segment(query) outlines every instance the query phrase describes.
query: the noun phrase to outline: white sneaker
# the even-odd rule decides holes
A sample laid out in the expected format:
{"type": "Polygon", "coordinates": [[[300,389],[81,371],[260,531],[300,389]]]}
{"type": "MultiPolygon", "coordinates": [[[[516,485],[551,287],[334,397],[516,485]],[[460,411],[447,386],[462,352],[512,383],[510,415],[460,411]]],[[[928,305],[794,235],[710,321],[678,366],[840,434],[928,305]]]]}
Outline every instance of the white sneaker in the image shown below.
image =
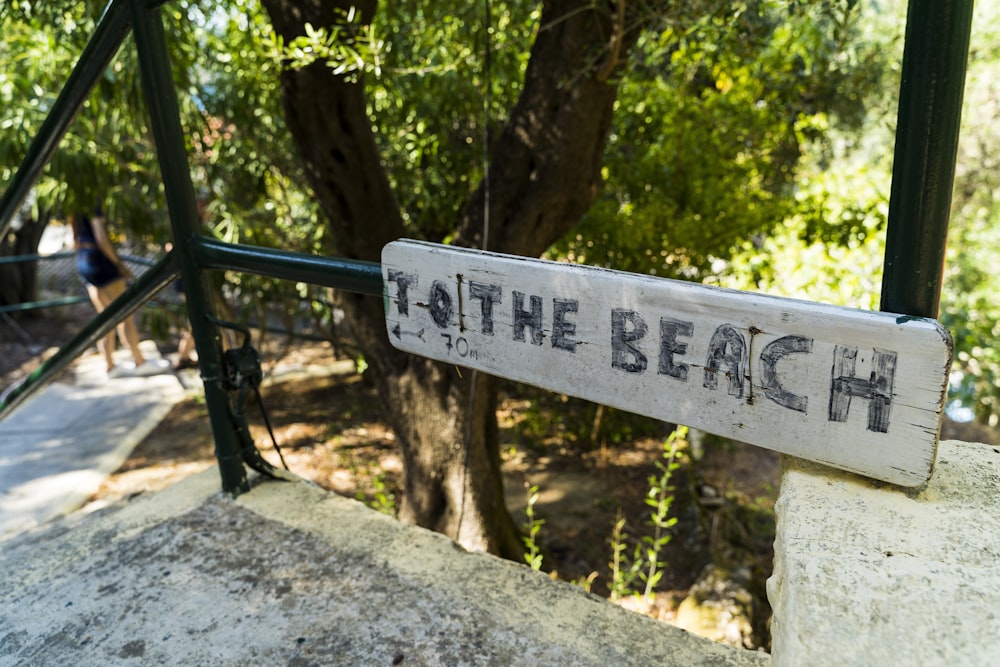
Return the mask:
{"type": "Polygon", "coordinates": [[[131,376],[135,374],[136,369],[131,365],[116,365],[107,370],[107,378],[112,379],[131,376]]]}
{"type": "Polygon", "coordinates": [[[165,373],[170,369],[170,363],[166,359],[158,358],[156,359],[148,359],[142,364],[135,368],[134,375],[141,377],[165,373]]]}

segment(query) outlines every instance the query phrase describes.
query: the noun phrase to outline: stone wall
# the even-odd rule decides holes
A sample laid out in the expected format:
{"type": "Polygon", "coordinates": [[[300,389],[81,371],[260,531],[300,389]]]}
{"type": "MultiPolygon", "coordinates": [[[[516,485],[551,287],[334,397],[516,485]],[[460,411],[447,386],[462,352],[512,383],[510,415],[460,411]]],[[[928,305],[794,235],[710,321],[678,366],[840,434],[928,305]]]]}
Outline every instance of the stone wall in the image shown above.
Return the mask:
{"type": "Polygon", "coordinates": [[[839,666],[910,665],[950,667],[1000,665],[1000,449],[989,445],[946,441],[940,442],[935,472],[925,489],[911,492],[799,460],[785,460],[778,503],[774,572],[767,585],[772,609],[772,661],[775,666],[835,665],[839,666]]]}

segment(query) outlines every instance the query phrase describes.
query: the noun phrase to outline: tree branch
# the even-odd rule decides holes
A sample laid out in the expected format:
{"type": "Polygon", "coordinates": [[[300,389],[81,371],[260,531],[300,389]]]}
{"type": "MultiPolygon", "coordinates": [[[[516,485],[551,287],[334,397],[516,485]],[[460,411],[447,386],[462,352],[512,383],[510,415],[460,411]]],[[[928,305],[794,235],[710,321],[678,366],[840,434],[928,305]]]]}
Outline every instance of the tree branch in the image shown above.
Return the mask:
{"type": "MultiPolygon", "coordinates": [[[[537,256],[577,223],[594,201],[600,186],[600,167],[618,88],[610,76],[636,39],[637,32],[625,29],[625,20],[587,0],[554,0],[544,4],[541,29],[533,46],[522,93],[495,147],[491,161],[491,226],[488,247],[498,251],[537,256]],[[610,34],[617,54],[598,69],[594,55],[607,47],[610,34]],[[600,72],[607,70],[606,79],[599,78],[600,72]]],[[[484,192],[482,184],[469,202],[456,234],[456,244],[481,248],[484,192]]],[[[624,11],[623,0],[615,12],[624,11]]]]}

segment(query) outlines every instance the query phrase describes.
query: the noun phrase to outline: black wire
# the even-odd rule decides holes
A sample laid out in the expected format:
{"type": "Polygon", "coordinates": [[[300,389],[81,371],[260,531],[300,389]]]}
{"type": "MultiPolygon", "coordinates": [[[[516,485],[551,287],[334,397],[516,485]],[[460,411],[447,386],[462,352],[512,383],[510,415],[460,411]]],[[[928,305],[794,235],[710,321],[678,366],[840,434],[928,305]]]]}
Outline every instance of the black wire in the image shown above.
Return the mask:
{"type": "MultiPolygon", "coordinates": [[[[482,249],[487,251],[490,225],[490,200],[491,188],[490,151],[491,137],[490,120],[491,102],[492,54],[490,32],[492,21],[490,0],[484,0],[484,24],[483,28],[484,50],[483,73],[484,98],[483,115],[483,188],[484,192],[482,249]]],[[[478,372],[473,368],[470,378],[469,402],[463,455],[462,476],[463,476],[461,498],[455,537],[456,541],[460,536],[465,510],[466,495],[465,487],[468,479],[472,440],[472,432],[476,411],[476,393],[478,381],[478,372]]]]}
{"type": "Polygon", "coordinates": [[[262,397],[256,382],[248,381],[254,392],[263,419],[271,438],[274,447],[285,470],[290,470],[285,460],[278,444],[267,412],[264,405],[262,397]]]}
{"type": "Polygon", "coordinates": [[[489,250],[491,188],[490,149],[492,138],[490,121],[492,100],[491,88],[492,74],[492,53],[490,31],[492,26],[491,7],[491,0],[484,0],[484,8],[485,18],[484,35],[485,47],[483,72],[484,88],[484,113],[483,124],[484,128],[483,149],[484,194],[483,215],[483,233],[482,250],[489,250]]]}

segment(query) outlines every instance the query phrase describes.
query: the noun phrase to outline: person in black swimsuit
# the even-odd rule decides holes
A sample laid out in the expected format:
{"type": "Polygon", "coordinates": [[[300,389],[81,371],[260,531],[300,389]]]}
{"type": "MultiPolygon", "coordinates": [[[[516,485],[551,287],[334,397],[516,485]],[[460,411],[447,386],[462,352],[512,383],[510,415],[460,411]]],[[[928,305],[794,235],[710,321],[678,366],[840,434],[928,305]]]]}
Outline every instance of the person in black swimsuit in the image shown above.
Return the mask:
{"type": "MultiPolygon", "coordinates": [[[[99,314],[126,290],[126,278],[133,277],[131,271],[121,261],[107,233],[103,216],[99,214],[92,218],[86,215],[77,215],[70,218],[74,236],[76,267],[86,283],[89,296],[99,314]]],[[[129,348],[134,360],[134,369],[116,365],[114,360],[115,336],[113,331],[97,342],[105,359],[109,378],[131,375],[147,376],[163,372],[170,365],[164,360],[146,360],[139,347],[138,331],[131,316],[118,324],[117,331],[122,344],[129,348]]]]}

